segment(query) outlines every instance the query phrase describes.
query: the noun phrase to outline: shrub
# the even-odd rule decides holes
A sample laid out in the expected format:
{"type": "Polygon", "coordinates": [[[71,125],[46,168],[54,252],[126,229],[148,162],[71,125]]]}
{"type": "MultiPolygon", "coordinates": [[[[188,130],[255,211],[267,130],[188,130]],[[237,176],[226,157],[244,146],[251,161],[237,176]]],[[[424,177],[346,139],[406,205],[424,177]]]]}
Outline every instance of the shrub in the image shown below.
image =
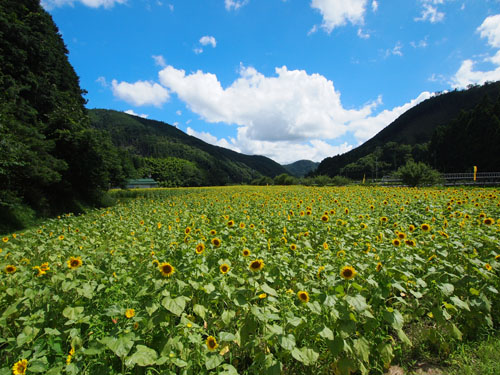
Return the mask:
{"type": "Polygon", "coordinates": [[[408,161],[405,165],[401,167],[396,171],[395,175],[402,180],[403,184],[411,186],[429,186],[436,185],[442,183],[442,178],[439,172],[434,169],[428,165],[422,162],[415,163],[414,161],[408,161]]]}

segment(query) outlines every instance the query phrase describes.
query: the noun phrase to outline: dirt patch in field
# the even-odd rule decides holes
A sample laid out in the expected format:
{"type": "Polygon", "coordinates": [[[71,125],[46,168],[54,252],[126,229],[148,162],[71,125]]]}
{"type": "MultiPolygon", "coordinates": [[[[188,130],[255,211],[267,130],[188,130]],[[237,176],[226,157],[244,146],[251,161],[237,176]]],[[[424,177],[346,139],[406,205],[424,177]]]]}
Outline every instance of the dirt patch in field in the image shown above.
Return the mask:
{"type": "Polygon", "coordinates": [[[420,364],[417,368],[411,371],[407,372],[402,368],[398,366],[391,366],[385,374],[388,375],[443,375],[443,371],[437,367],[427,364],[420,364]]]}

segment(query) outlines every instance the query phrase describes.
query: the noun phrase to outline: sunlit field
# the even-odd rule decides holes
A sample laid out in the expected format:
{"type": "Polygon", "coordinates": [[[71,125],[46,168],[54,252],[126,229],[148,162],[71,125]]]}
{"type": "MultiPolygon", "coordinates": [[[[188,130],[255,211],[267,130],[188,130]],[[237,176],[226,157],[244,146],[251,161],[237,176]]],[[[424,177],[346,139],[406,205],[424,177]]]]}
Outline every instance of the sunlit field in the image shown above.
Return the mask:
{"type": "Polygon", "coordinates": [[[498,328],[500,312],[500,194],[495,189],[460,189],[256,187],[147,190],[143,198],[127,199],[108,209],[97,210],[78,217],[70,215],[47,221],[44,225],[0,238],[0,374],[233,374],[381,374],[404,349],[414,344],[414,330],[439,352],[448,352],[455,341],[468,340],[498,328]]]}

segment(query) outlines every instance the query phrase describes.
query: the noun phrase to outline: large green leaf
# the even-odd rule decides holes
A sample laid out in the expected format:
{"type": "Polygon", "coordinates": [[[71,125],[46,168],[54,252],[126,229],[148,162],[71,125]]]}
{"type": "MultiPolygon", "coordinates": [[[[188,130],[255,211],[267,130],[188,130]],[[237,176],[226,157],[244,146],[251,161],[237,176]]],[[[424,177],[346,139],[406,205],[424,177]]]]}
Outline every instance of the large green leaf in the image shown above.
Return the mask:
{"type": "Polygon", "coordinates": [[[153,365],[157,361],[158,356],[155,350],[143,345],[137,345],[136,351],[133,355],[126,359],[126,364],[129,368],[134,365],[143,366],[141,367],[153,365]]]}
{"type": "Polygon", "coordinates": [[[183,296],[180,296],[175,298],[165,297],[162,301],[162,306],[172,313],[178,316],[180,316],[184,310],[186,305],[186,300],[187,298],[183,296]]]}

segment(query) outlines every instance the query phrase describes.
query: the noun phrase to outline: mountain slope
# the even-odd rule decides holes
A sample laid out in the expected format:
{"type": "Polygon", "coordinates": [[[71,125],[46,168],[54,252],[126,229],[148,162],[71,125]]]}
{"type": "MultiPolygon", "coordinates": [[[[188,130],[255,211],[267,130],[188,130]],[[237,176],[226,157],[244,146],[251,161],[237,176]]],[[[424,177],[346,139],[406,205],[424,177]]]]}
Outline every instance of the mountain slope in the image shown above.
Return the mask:
{"type": "MultiPolygon", "coordinates": [[[[394,148],[394,143],[400,145],[423,145],[430,141],[435,131],[439,126],[447,124],[458,116],[463,111],[471,110],[486,96],[494,100],[500,95],[500,81],[479,86],[475,86],[463,91],[455,91],[438,95],[428,99],[404,113],[393,122],[373,137],[358,147],[344,154],[326,158],[320,164],[315,173],[333,176],[346,172],[345,168],[350,165],[355,164],[360,160],[367,157],[379,149],[387,148],[372,157],[378,163],[381,159],[383,151],[394,156],[399,152],[391,151],[391,147],[394,148]],[[390,147],[386,147],[389,143],[390,147]]],[[[363,160],[361,164],[371,164],[365,168],[349,168],[356,171],[348,177],[361,178],[373,165],[372,160],[363,160]]],[[[412,156],[413,151],[410,146],[409,155],[406,149],[402,154],[412,156]]],[[[424,146],[418,153],[426,153],[424,146]]],[[[396,168],[398,163],[392,163],[391,167],[396,168]]],[[[384,164],[378,166],[383,172],[384,164]]],[[[400,164],[404,164],[404,160],[399,160],[400,164]]],[[[399,159],[402,155],[397,155],[399,159]]]]}
{"type": "Polygon", "coordinates": [[[143,118],[111,110],[95,109],[89,111],[92,127],[109,132],[114,145],[120,149],[125,150],[134,157],[159,159],[174,158],[195,163],[198,184],[221,185],[229,183],[243,183],[248,182],[263,175],[271,177],[287,172],[282,166],[267,157],[254,155],[246,155],[227,149],[209,144],[197,138],[188,135],[171,125],[158,121],[143,118]]]}
{"type": "Polygon", "coordinates": [[[309,173],[309,172],[313,171],[318,167],[319,163],[308,160],[300,160],[290,164],[284,165],[283,166],[290,174],[296,177],[303,177],[309,173]]]}

